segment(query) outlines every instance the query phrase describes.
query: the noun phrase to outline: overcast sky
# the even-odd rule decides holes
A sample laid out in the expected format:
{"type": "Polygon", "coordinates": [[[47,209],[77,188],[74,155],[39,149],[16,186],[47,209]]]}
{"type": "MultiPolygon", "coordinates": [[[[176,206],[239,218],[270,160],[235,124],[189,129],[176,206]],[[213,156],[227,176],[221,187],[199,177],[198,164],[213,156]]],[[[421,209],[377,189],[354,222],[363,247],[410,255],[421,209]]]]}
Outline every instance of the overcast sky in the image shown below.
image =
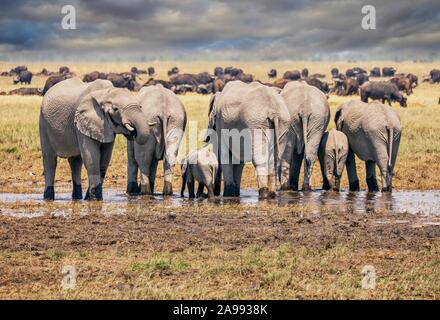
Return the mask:
{"type": "Polygon", "coordinates": [[[317,59],[440,59],[440,0],[384,0],[380,1],[326,0],[315,1],[303,0],[246,0],[242,1],[228,0],[209,1],[205,0],[45,0],[14,0],[0,3],[0,60],[29,59],[104,59],[108,60],[125,59],[137,60],[144,59],[196,59],[200,60],[217,59],[289,59],[294,60],[317,59]],[[76,7],[76,30],[63,30],[61,26],[61,7],[67,3],[76,7]],[[364,4],[375,5],[377,15],[376,30],[363,30],[361,26],[362,16],[361,9],[364,4]]]}

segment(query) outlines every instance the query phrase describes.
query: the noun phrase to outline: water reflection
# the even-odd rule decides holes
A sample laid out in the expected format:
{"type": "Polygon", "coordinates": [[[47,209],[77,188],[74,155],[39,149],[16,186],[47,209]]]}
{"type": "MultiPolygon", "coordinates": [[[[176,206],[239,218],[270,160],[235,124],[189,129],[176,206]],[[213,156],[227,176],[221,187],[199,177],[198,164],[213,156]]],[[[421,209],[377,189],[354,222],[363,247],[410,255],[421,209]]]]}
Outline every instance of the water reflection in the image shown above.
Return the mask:
{"type": "Polygon", "coordinates": [[[104,193],[104,202],[91,202],[83,201],[71,202],[69,193],[57,193],[57,200],[52,203],[47,203],[42,200],[41,194],[24,194],[4,193],[0,194],[0,214],[31,217],[36,217],[49,214],[53,216],[85,215],[144,214],[153,206],[158,206],[165,208],[181,207],[196,208],[200,206],[240,205],[247,206],[273,206],[275,211],[278,206],[291,206],[295,210],[307,210],[314,214],[333,213],[373,214],[380,213],[403,213],[418,214],[430,216],[440,216],[440,191],[396,191],[392,193],[385,193],[351,192],[345,191],[340,193],[317,190],[310,192],[279,192],[276,198],[263,201],[258,201],[258,192],[254,190],[243,190],[240,198],[219,198],[209,203],[206,199],[194,199],[182,198],[177,195],[164,198],[159,194],[152,196],[129,196],[118,190],[107,189],[104,193]]]}

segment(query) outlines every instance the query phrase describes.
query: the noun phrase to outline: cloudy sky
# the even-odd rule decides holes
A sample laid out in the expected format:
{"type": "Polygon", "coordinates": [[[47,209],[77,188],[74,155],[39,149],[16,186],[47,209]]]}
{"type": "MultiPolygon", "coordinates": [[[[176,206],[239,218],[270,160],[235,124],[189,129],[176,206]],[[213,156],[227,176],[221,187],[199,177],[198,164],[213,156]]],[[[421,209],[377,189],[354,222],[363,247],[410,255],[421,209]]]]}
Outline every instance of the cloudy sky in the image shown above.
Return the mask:
{"type": "Polygon", "coordinates": [[[340,0],[240,0],[123,0],[17,0],[12,1],[2,1],[0,15],[0,60],[27,59],[101,59],[105,60],[128,59],[132,60],[171,59],[197,59],[201,60],[218,59],[289,59],[293,60],[320,59],[440,59],[440,0],[370,0],[366,1],[340,0]],[[61,8],[68,3],[76,8],[76,30],[64,30],[61,26],[62,15],[61,8]],[[376,7],[376,30],[363,30],[361,24],[363,16],[361,9],[366,3],[376,7]]]}

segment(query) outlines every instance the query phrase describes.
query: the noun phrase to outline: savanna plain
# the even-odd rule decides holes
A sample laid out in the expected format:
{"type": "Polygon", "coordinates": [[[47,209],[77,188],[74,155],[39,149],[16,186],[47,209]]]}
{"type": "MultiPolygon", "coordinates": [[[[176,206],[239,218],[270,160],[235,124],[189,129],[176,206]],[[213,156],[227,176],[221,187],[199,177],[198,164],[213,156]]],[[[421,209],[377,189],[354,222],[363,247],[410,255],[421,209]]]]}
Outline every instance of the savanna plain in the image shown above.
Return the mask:
{"type": "MultiPolygon", "coordinates": [[[[246,165],[242,184],[245,196],[240,200],[220,199],[210,204],[206,199],[180,199],[180,168],[176,166],[173,188],[175,196],[165,199],[158,195],[154,197],[129,197],[124,194],[126,183],[126,141],[118,136],[104,187],[104,202],[70,202],[70,170],[66,160],[59,160],[55,186],[58,200],[51,202],[41,201],[44,183],[38,127],[39,110],[42,96],[0,96],[0,299],[40,299],[269,299],[373,299],[440,299],[440,207],[432,206],[430,215],[397,205],[398,209],[390,209],[393,195],[343,193],[327,195],[318,190],[310,195],[299,193],[286,202],[278,200],[252,201],[256,191],[256,178],[252,165],[246,165]],[[64,265],[76,266],[76,288],[67,291],[61,285],[64,265]],[[362,269],[366,264],[375,268],[376,284],[374,289],[362,289],[362,269]],[[304,201],[311,196],[315,202],[304,201]]],[[[167,70],[176,65],[184,72],[193,73],[213,70],[215,66],[237,66],[264,82],[268,82],[267,71],[273,67],[282,72],[307,67],[311,73],[324,73],[330,82],[330,69],[337,66],[341,72],[356,65],[368,70],[374,67],[393,66],[400,72],[411,72],[419,77],[419,85],[409,97],[407,108],[402,108],[396,103],[392,106],[400,115],[403,131],[393,184],[396,194],[440,190],[440,85],[420,81],[439,63],[391,62],[243,62],[239,61],[201,62],[83,62],[0,63],[0,71],[7,71],[19,64],[26,64],[32,72],[38,73],[43,67],[55,72],[60,65],[67,65],[79,76],[94,70],[118,72],[129,71],[133,64],[144,69],[150,65],[155,67],[158,79],[167,79],[167,70]]],[[[200,131],[207,126],[209,95],[187,94],[179,96],[186,109],[189,121],[194,121],[200,131]]],[[[332,116],[339,105],[360,96],[343,97],[330,94],[329,99],[332,116]]],[[[15,88],[10,77],[0,77],[0,91],[9,91],[15,88]]],[[[316,162],[312,182],[314,189],[321,189],[322,179],[316,162]]],[[[357,160],[362,189],[366,189],[364,164],[357,160]]],[[[46,78],[35,76],[30,86],[43,87],[46,78]]],[[[162,172],[159,165],[157,192],[162,189],[162,172]]],[[[340,186],[348,190],[346,174],[340,186]]],[[[86,183],[86,175],[83,169],[83,187],[86,183]]],[[[140,84],[148,80],[141,75],[140,84]]]]}

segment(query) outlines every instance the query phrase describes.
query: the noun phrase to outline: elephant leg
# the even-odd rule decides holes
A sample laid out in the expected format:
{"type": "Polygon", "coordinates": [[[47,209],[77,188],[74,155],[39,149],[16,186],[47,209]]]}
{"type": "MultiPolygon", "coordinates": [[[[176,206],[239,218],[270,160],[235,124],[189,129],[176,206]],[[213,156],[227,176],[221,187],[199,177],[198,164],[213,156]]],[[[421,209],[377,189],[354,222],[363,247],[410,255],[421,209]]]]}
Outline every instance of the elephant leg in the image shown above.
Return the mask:
{"type": "Polygon", "coordinates": [[[346,162],[347,173],[349,181],[349,190],[352,191],[358,191],[360,190],[359,181],[357,174],[356,167],[355,157],[354,153],[350,147],[348,154],[346,162]]]}
{"type": "Polygon", "coordinates": [[[199,181],[197,192],[197,198],[199,198],[203,196],[203,192],[205,187],[204,183],[200,182],[199,181]]]}
{"type": "Polygon", "coordinates": [[[101,183],[103,185],[108,167],[110,163],[113,149],[114,143],[106,143],[101,145],[100,169],[101,183]]]}
{"type": "Polygon", "coordinates": [[[54,187],[54,183],[57,164],[57,156],[55,152],[51,146],[50,147],[49,141],[47,135],[45,131],[42,127],[43,126],[40,121],[40,141],[41,145],[43,162],[45,183],[44,195],[43,196],[44,200],[54,200],[55,196],[54,187]]]}
{"type": "Polygon", "coordinates": [[[268,186],[269,180],[269,176],[268,171],[267,164],[254,164],[255,166],[257,177],[258,190],[259,194],[259,199],[266,199],[274,196],[274,192],[271,193],[268,186]]]}
{"type": "Polygon", "coordinates": [[[88,189],[86,193],[85,200],[102,200],[102,182],[100,170],[101,156],[100,143],[89,138],[81,134],[78,135],[79,145],[80,149],[82,158],[87,171],[88,179],[88,189]]]}
{"type": "Polygon", "coordinates": [[[290,174],[289,181],[290,189],[296,191],[298,190],[299,182],[299,176],[304,154],[303,153],[299,154],[294,153],[292,158],[292,162],[290,170],[290,174]]]}
{"type": "Polygon", "coordinates": [[[234,192],[236,197],[239,197],[240,195],[241,181],[244,165],[245,164],[235,164],[233,168],[234,180],[235,190],[234,192]]]}
{"type": "Polygon", "coordinates": [[[320,168],[323,180],[323,184],[322,189],[325,190],[330,190],[331,188],[329,182],[329,178],[328,180],[325,166],[325,159],[320,157],[319,156],[320,168]]]}
{"type": "Polygon", "coordinates": [[[215,198],[214,186],[215,185],[211,184],[207,186],[208,194],[208,199],[210,199],[210,200],[215,198]]]}
{"type": "Polygon", "coordinates": [[[68,161],[71,169],[72,181],[72,200],[81,200],[82,198],[81,174],[82,164],[82,160],[80,156],[76,157],[72,157],[68,158],[68,161]]]}
{"type": "Polygon", "coordinates": [[[231,164],[222,164],[221,166],[222,168],[224,180],[224,189],[223,196],[228,197],[234,197],[235,195],[235,189],[234,172],[233,165],[231,164]]]}
{"type": "Polygon", "coordinates": [[[374,161],[368,160],[370,161],[366,161],[365,166],[366,164],[366,180],[369,192],[374,192],[378,191],[378,188],[376,178],[376,164],[374,161]]]}
{"type": "Polygon", "coordinates": [[[195,182],[193,177],[191,176],[189,177],[188,178],[187,184],[188,188],[189,196],[190,199],[194,199],[195,197],[195,191],[194,193],[195,186],[195,182]]]}
{"type": "Polygon", "coordinates": [[[151,194],[154,194],[155,182],[155,181],[157,170],[159,160],[155,158],[153,158],[151,163],[150,170],[149,178],[150,182],[151,194]]]}
{"type": "Polygon", "coordinates": [[[141,172],[140,187],[140,194],[145,195],[152,195],[151,190],[150,178],[149,173],[147,173],[141,172]]]}
{"type": "Polygon", "coordinates": [[[54,200],[55,196],[54,187],[54,182],[57,164],[57,157],[54,151],[50,149],[51,150],[43,150],[43,159],[44,175],[45,181],[44,200],[54,200]]]}
{"type": "Polygon", "coordinates": [[[222,174],[221,165],[219,164],[216,174],[213,191],[215,196],[219,196],[221,192],[221,180],[222,174]]]}
{"type": "MultiPolygon", "coordinates": [[[[392,175],[391,168],[388,168],[388,164],[387,162],[383,163],[379,161],[378,164],[379,169],[381,174],[382,190],[380,191],[385,192],[391,192],[392,190],[392,175]]],[[[378,192],[378,188],[376,185],[377,190],[378,192]]]]}
{"type": "Polygon", "coordinates": [[[127,158],[128,162],[127,169],[127,188],[126,190],[127,194],[132,195],[141,193],[140,192],[140,188],[138,184],[138,172],[139,168],[137,162],[135,158],[134,147],[134,141],[127,140],[127,158]]]}

